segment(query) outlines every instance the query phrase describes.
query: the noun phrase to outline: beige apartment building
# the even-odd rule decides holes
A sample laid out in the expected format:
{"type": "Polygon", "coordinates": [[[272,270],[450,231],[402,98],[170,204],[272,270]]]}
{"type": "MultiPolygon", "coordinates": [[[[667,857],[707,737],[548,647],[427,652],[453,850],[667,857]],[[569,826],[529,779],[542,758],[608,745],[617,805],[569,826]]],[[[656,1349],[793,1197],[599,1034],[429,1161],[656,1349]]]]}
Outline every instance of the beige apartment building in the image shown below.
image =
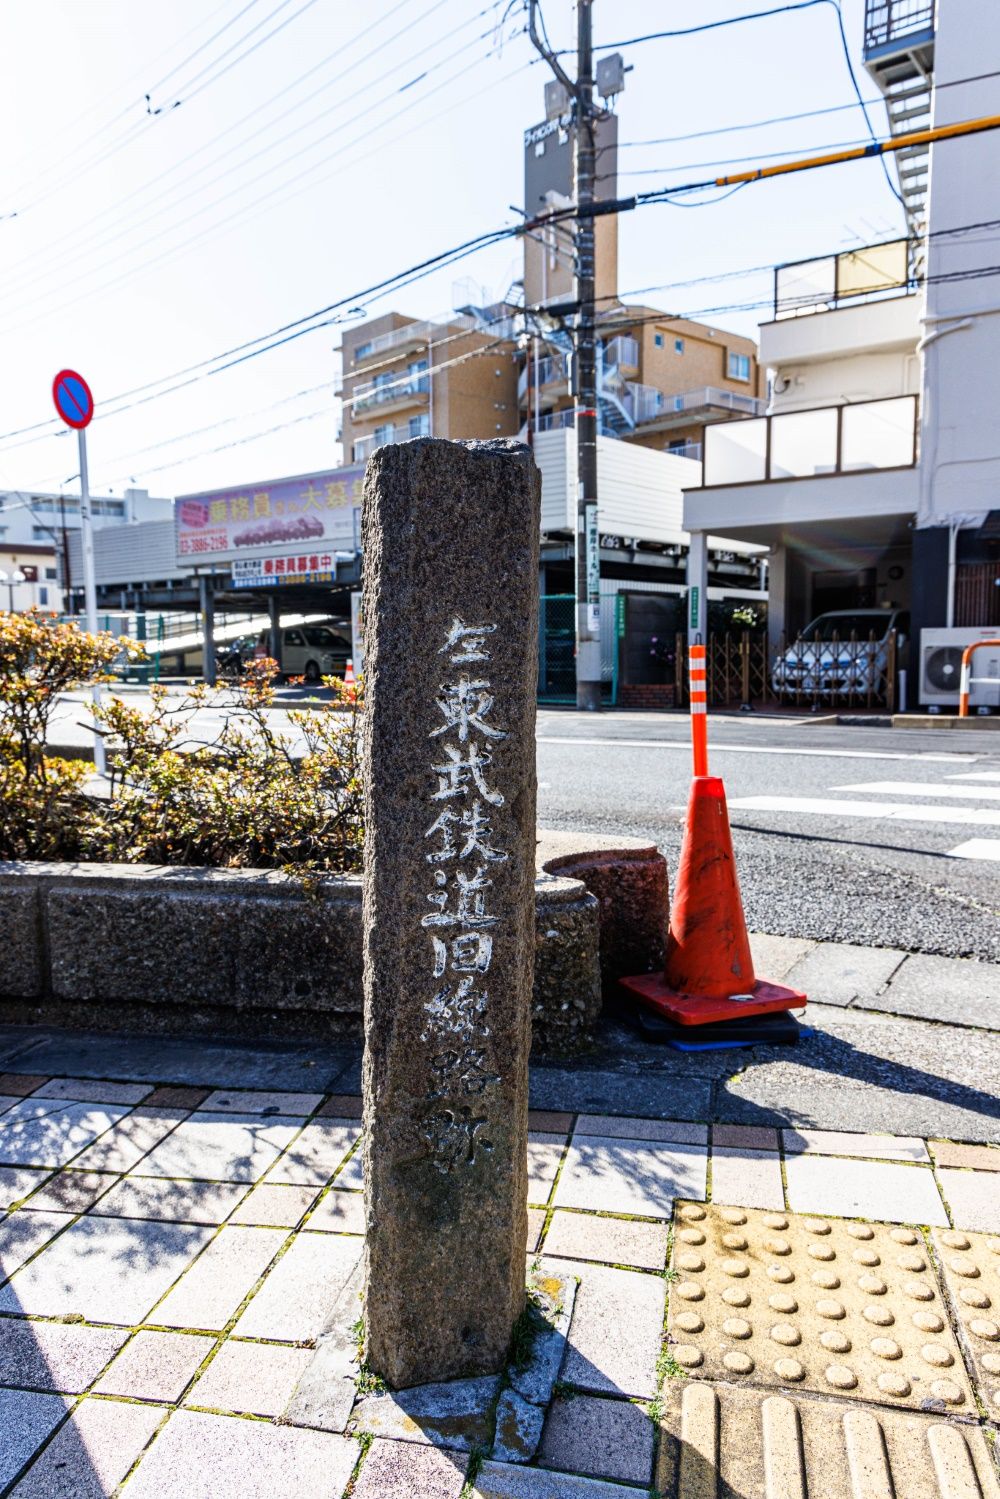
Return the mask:
{"type": "MultiPolygon", "coordinates": [[[[705,428],[712,423],[763,414],[767,380],[753,340],[648,307],[619,305],[602,315],[599,325],[598,387],[600,431],[605,435],[700,460],[705,428]]],[[[540,338],[531,343],[518,386],[522,430],[534,432],[575,425],[570,351],[540,338]]]]}
{"type": "Polygon", "coordinates": [[[483,439],[516,435],[519,429],[516,350],[504,320],[495,331],[478,328],[472,318],[462,314],[436,321],[418,320],[393,312],[344,331],[342,347],[343,448],[346,462],[364,462],[376,446],[426,435],[455,439],[483,439]]]}

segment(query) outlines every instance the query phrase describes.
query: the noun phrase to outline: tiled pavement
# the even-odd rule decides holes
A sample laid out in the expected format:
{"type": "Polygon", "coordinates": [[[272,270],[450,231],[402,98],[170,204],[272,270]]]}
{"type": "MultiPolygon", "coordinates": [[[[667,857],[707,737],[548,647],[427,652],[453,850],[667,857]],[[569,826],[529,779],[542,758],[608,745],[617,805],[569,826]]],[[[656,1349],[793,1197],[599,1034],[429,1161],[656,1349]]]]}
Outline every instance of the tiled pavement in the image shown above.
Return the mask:
{"type": "Polygon", "coordinates": [[[999,1499],[992,1454],[1000,1408],[1000,1148],[927,1138],[559,1112],[533,1113],[529,1151],[530,1253],[544,1268],[579,1281],[566,1352],[535,1460],[525,1466],[434,1447],[416,1422],[408,1440],[369,1439],[296,1425],[283,1415],[329,1312],[360,1258],[363,1225],[357,1096],[291,1088],[211,1090],[180,1084],[6,1074],[0,1110],[0,1493],[24,1496],[284,1499],[395,1499],[635,1499],[658,1482],[668,1499],[714,1499],[718,1495],[999,1499]]]}

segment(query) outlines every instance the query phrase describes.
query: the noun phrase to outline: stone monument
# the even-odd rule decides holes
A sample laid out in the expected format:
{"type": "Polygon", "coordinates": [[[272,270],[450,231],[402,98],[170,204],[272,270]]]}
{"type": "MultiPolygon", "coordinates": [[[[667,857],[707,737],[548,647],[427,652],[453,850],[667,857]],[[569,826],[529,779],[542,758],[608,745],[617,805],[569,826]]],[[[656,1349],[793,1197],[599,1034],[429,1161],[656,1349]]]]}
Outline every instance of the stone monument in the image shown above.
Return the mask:
{"type": "Polygon", "coordinates": [[[378,449],[367,465],[363,517],[367,721],[364,895],[364,1153],[366,1220],[365,1281],[366,1359],[395,1388],[499,1370],[525,1299],[527,1075],[534,941],[535,755],[540,479],[529,449],[513,441],[461,443],[422,439],[378,449]]]}

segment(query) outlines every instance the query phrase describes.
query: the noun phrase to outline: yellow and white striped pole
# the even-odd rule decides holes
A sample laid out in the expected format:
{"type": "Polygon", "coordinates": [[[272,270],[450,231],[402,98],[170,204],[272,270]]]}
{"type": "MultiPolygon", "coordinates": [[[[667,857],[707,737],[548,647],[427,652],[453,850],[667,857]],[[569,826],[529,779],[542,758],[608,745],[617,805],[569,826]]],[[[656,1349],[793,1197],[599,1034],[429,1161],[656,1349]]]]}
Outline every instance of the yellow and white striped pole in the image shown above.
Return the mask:
{"type": "Polygon", "coordinates": [[[693,756],[693,773],[695,777],[708,776],[707,729],[707,697],[706,648],[704,644],[691,644],[689,651],[690,712],[693,756]]]}

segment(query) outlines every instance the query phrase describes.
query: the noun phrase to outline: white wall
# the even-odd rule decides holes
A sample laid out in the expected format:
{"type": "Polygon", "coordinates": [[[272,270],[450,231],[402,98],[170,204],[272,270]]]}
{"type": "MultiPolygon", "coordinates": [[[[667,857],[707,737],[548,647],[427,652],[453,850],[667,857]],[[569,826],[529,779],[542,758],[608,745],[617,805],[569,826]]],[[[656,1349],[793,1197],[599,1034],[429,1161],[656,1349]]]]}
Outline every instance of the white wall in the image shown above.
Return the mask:
{"type": "MultiPolygon", "coordinates": [[[[955,516],[1000,508],[1000,276],[990,275],[943,283],[934,278],[975,271],[1000,262],[1000,235],[996,229],[942,236],[940,231],[1000,217],[1000,136],[996,131],[936,144],[931,148],[927,307],[924,387],[919,525],[940,525],[955,516]]],[[[1000,7],[992,0],[941,0],[938,9],[934,70],[934,126],[997,113],[997,78],[943,87],[955,80],[989,74],[1000,67],[1000,7]]]]}
{"type": "MultiPolygon", "coordinates": [[[[598,438],[599,531],[669,545],[686,545],[689,538],[682,525],[683,491],[701,484],[701,464],[695,461],[609,438],[598,438]]],[[[542,531],[549,534],[560,531],[576,532],[576,433],[569,428],[537,433],[534,452],[542,474],[542,531]]],[[[733,544],[731,549],[743,551],[753,549],[733,544]]],[[[731,545],[713,537],[712,545],[731,545]]]]}

